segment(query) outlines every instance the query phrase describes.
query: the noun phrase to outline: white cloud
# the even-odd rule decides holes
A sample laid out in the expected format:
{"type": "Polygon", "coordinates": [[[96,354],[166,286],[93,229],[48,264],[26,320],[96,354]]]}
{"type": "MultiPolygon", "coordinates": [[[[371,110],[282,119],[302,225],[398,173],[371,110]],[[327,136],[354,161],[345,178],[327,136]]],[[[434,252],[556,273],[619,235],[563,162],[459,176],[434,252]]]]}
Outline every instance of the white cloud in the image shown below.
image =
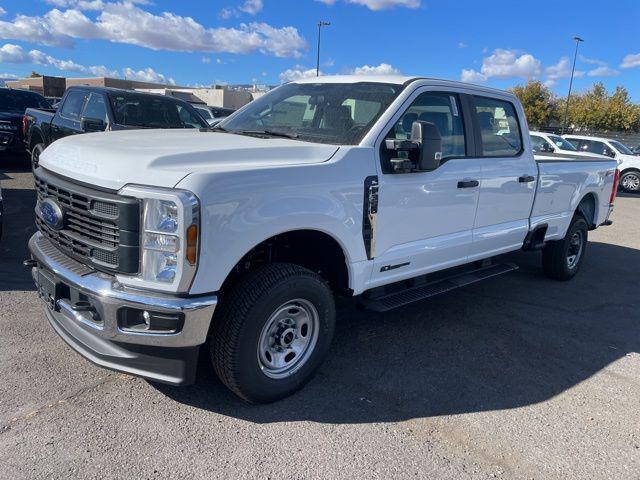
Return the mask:
{"type": "Polygon", "coordinates": [[[603,65],[589,71],[587,74],[590,77],[608,77],[615,76],[619,75],[619,71],[611,68],[606,65],[603,65]]]}
{"type": "Polygon", "coordinates": [[[601,60],[593,58],[589,58],[579,54],[578,59],[582,62],[588,64],[590,64],[600,66],[607,66],[607,63],[601,60]]]}
{"type": "Polygon", "coordinates": [[[75,39],[98,39],[139,46],[156,50],[246,53],[257,51],[279,57],[299,57],[308,45],[294,26],[276,28],[264,23],[242,23],[238,28],[207,28],[192,18],[166,12],[157,15],[143,9],[131,1],[118,2],[84,2],[60,0],[74,7],[63,11],[55,8],[41,16],[18,15],[13,21],[0,21],[0,38],[22,40],[49,46],[73,46],[75,39]],[[89,18],[83,11],[97,4],[101,7],[95,19],[89,18]]]}
{"type": "Polygon", "coordinates": [[[459,42],[458,44],[458,48],[463,49],[468,47],[468,44],[467,44],[463,42],[459,42]]]}
{"type": "MultiPolygon", "coordinates": [[[[17,45],[11,44],[5,44],[0,49],[0,63],[29,64],[39,65],[49,67],[66,72],[76,72],[96,76],[121,77],[122,75],[116,70],[109,69],[102,65],[98,65],[86,66],[75,62],[71,60],[62,60],[35,49],[27,52],[17,45]]],[[[157,72],[150,68],[136,71],[130,68],[126,68],[122,71],[127,78],[145,81],[161,83],[176,84],[173,79],[157,72]]]]}
{"type": "MultiPolygon", "coordinates": [[[[413,8],[418,8],[421,4],[421,0],[344,0],[346,3],[362,5],[374,11],[376,11],[398,7],[413,8]]],[[[315,0],[330,5],[335,4],[337,0],[315,0]]]]}
{"type": "MultiPolygon", "coordinates": [[[[316,75],[316,69],[312,68],[310,69],[300,65],[297,65],[292,68],[286,70],[279,74],[279,80],[283,83],[299,80],[301,79],[315,77],[316,75]]],[[[319,75],[323,75],[322,70],[319,75]]]]}
{"type": "MultiPolygon", "coordinates": [[[[557,83],[557,80],[571,77],[571,70],[572,66],[568,57],[563,57],[555,64],[550,66],[545,69],[545,73],[548,78],[546,79],[557,83]]],[[[574,73],[574,77],[578,78],[583,77],[585,73],[584,71],[576,70],[574,73]]]]}
{"type": "Polygon", "coordinates": [[[495,49],[491,55],[484,58],[480,71],[469,69],[463,69],[461,73],[461,80],[468,82],[481,82],[493,77],[502,78],[512,77],[531,78],[540,74],[541,70],[541,62],[529,53],[521,53],[515,50],[495,49]]]}
{"type": "Polygon", "coordinates": [[[6,14],[6,10],[4,8],[0,7],[0,16],[4,16],[6,14]]]}
{"type": "Polygon", "coordinates": [[[0,79],[10,80],[13,79],[18,79],[19,77],[20,76],[10,73],[0,73],[0,79]]]}
{"type": "Polygon", "coordinates": [[[124,76],[126,79],[133,80],[156,83],[175,85],[175,80],[162,74],[149,67],[142,70],[137,71],[131,68],[124,68],[123,71],[124,76]]]}
{"type": "Polygon", "coordinates": [[[201,58],[201,62],[205,64],[210,64],[211,62],[211,58],[209,57],[204,56],[201,58]]]}
{"type": "Polygon", "coordinates": [[[238,9],[241,11],[247,13],[251,15],[255,15],[263,9],[263,0],[246,0],[243,5],[238,9]]]}
{"type": "Polygon", "coordinates": [[[620,66],[622,68],[630,68],[639,67],[640,65],[640,53],[636,54],[629,54],[624,57],[622,62],[620,66]]]}
{"type": "Polygon", "coordinates": [[[359,67],[354,68],[351,73],[355,75],[399,75],[400,71],[391,65],[386,63],[382,63],[377,66],[372,66],[366,65],[359,67]]]}

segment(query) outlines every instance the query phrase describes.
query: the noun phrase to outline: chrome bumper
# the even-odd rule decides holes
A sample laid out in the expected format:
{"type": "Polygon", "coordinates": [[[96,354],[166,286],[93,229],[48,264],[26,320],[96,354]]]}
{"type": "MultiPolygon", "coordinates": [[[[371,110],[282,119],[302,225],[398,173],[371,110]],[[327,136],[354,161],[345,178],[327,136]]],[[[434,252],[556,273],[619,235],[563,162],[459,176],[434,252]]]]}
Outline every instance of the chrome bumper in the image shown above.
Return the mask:
{"type": "Polygon", "coordinates": [[[101,366],[172,384],[190,383],[194,379],[198,348],[206,341],[210,324],[217,302],[217,296],[177,297],[164,294],[128,289],[119,285],[112,276],[93,271],[62,253],[38,232],[30,238],[29,247],[34,263],[32,274],[39,291],[42,292],[41,277],[45,273],[53,278],[56,286],[61,286],[70,298],[63,296],[46,302],[46,314],[55,331],[76,351],[91,361],[101,366]],[[183,320],[179,329],[171,333],[163,333],[144,331],[127,331],[122,328],[120,312],[127,308],[154,312],[159,314],[178,315],[183,320]],[[91,305],[91,310],[78,309],[78,297],[91,305]]]}

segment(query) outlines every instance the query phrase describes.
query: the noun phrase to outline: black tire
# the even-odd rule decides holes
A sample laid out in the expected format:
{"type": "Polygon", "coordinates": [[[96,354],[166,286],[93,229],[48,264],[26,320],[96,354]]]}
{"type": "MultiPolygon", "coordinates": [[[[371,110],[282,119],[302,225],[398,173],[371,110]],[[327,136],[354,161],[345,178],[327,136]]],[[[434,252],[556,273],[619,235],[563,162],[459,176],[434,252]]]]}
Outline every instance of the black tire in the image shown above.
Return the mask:
{"type": "Polygon", "coordinates": [[[620,178],[620,186],[622,190],[628,193],[640,193],[640,171],[636,170],[630,170],[623,172],[620,178]]]}
{"type": "Polygon", "coordinates": [[[242,399],[252,403],[268,403],[287,397],[302,387],[311,377],[323,360],[329,348],[335,328],[335,305],[334,298],[326,282],[314,272],[293,264],[277,263],[261,267],[241,278],[222,299],[214,318],[211,334],[211,353],[214,370],[225,385],[242,399]],[[302,300],[312,305],[317,313],[318,324],[313,330],[318,332],[313,347],[307,349],[299,367],[283,378],[272,378],[266,373],[259,357],[259,346],[270,318],[289,302],[302,300]]]}
{"type": "Polygon", "coordinates": [[[31,153],[31,165],[33,172],[38,167],[40,154],[44,151],[45,147],[46,146],[42,143],[38,143],[32,148],[31,153]]]}
{"type": "Polygon", "coordinates": [[[575,276],[584,260],[587,248],[588,232],[588,225],[584,218],[576,215],[573,218],[566,235],[562,240],[549,242],[543,249],[542,261],[544,273],[550,278],[562,281],[569,280],[575,276]],[[579,238],[580,244],[580,249],[573,264],[570,260],[572,254],[576,254],[576,238],[579,238]]]}

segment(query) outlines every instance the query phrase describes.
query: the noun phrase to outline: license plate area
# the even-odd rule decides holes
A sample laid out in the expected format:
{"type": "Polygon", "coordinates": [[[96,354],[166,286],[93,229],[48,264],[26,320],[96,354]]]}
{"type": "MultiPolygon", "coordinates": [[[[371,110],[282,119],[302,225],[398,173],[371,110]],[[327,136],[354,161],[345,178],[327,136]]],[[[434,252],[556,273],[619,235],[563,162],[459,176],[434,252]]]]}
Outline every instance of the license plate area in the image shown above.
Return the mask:
{"type": "Polygon", "coordinates": [[[64,285],[59,281],[58,281],[53,273],[47,271],[40,267],[37,271],[37,284],[38,294],[51,310],[58,310],[57,301],[63,297],[64,285]]]}

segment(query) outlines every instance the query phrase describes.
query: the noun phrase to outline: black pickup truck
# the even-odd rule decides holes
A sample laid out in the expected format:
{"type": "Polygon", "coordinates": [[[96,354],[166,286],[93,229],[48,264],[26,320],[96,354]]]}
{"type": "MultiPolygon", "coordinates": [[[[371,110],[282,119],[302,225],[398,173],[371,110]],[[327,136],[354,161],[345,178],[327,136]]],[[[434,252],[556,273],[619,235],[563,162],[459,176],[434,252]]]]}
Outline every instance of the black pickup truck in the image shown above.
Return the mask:
{"type": "Polygon", "coordinates": [[[66,90],[57,110],[30,108],[26,110],[24,125],[25,144],[31,156],[32,167],[37,167],[40,154],[50,144],[58,139],[69,135],[110,130],[153,128],[165,129],[170,128],[210,128],[206,122],[189,103],[175,98],[158,95],[104,87],[74,86],[66,90]]]}
{"type": "Polygon", "coordinates": [[[26,109],[31,107],[42,108],[51,108],[46,99],[38,93],[34,92],[16,89],[2,88],[0,90],[0,157],[4,157],[10,154],[19,154],[24,153],[23,132],[23,119],[26,109]]]}

